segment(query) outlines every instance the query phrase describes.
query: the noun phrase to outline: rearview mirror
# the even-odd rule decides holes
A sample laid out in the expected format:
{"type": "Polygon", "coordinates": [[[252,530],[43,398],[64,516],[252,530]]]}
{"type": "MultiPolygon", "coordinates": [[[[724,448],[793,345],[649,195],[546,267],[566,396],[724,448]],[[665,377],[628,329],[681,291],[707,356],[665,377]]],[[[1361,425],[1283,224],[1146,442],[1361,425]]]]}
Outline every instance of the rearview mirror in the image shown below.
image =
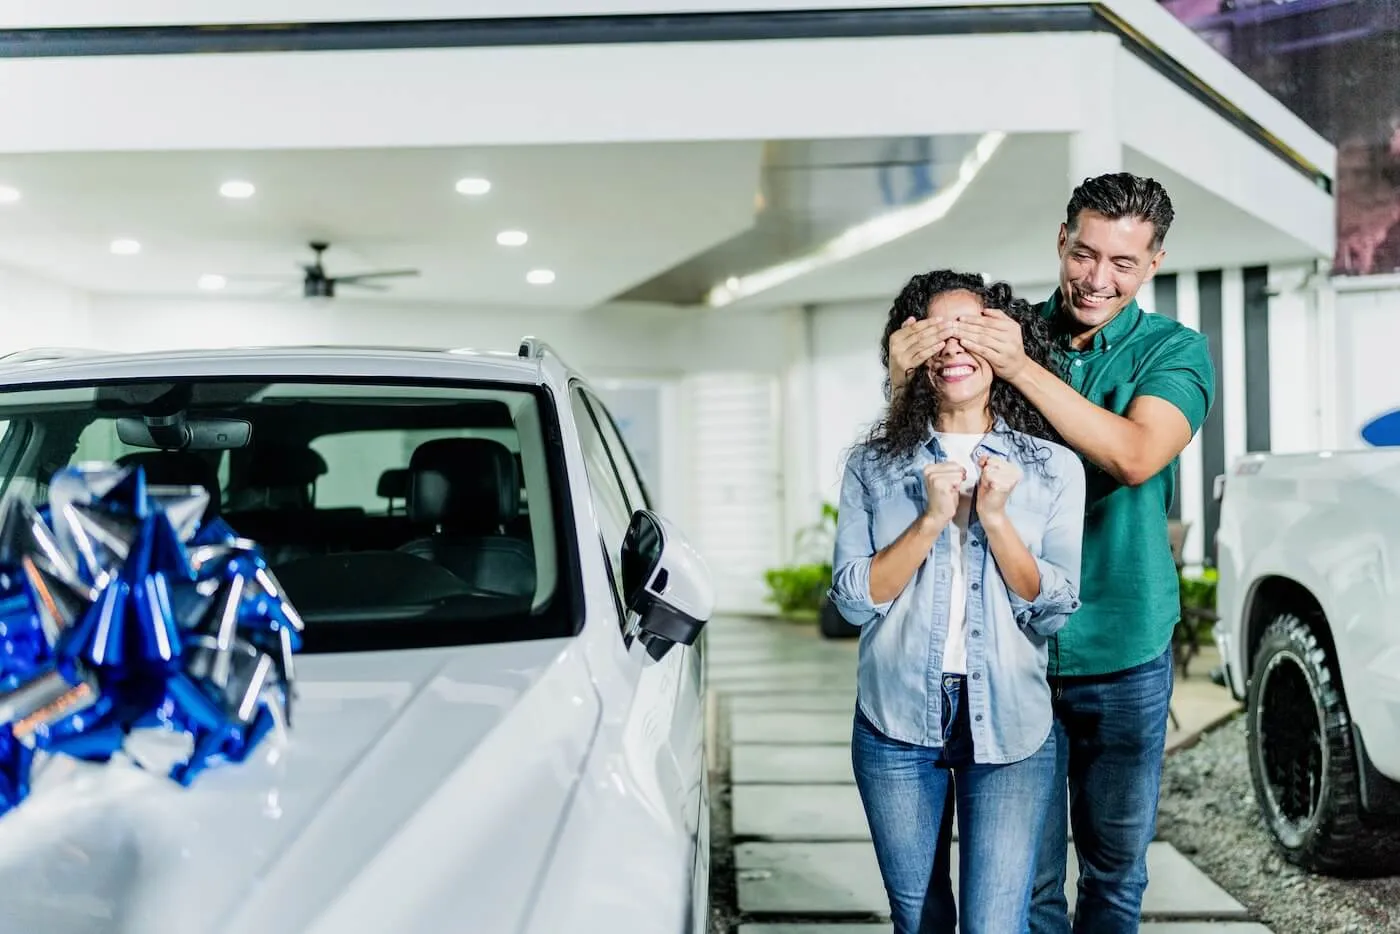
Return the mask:
{"type": "Polygon", "coordinates": [[[187,419],[180,415],[171,416],[136,418],[120,418],[116,420],[117,434],[122,443],[134,447],[170,450],[222,450],[246,447],[251,439],[252,423],[246,420],[227,418],[199,418],[187,419]]]}
{"type": "Polygon", "coordinates": [[[638,615],[637,629],[641,640],[654,660],[659,660],[676,644],[693,645],[713,611],[714,599],[711,576],[703,559],[673,525],[653,511],[643,509],[634,513],[625,536],[621,552],[621,574],[627,608],[638,615]]]}

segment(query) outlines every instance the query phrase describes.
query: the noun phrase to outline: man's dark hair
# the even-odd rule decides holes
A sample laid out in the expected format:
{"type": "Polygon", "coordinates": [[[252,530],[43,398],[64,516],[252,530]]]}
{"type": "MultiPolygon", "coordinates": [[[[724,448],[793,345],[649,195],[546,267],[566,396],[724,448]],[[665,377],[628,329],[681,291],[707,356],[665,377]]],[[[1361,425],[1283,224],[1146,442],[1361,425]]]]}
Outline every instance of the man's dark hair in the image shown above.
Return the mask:
{"type": "Polygon", "coordinates": [[[1151,246],[1154,253],[1161,249],[1174,218],[1174,211],[1171,200],[1164,187],[1154,179],[1141,177],[1128,173],[1113,173],[1085,179],[1073,192],[1067,205],[1066,222],[1068,230],[1075,231],[1080,214],[1085,210],[1092,211],[1114,220],[1130,217],[1151,223],[1154,231],[1151,246]]]}

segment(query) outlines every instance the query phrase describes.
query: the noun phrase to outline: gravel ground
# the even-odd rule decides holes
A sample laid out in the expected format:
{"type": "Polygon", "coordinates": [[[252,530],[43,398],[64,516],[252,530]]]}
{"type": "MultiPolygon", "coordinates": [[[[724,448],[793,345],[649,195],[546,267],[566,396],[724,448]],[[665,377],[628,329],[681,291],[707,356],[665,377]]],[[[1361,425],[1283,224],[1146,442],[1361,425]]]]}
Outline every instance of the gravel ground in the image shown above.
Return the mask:
{"type": "Polygon", "coordinates": [[[1247,762],[1243,718],[1237,718],[1202,738],[1197,745],[1169,757],[1165,766],[1158,835],[1171,843],[1253,912],[1255,918],[1277,934],[1377,934],[1400,931],[1400,878],[1377,880],[1347,880],[1309,875],[1281,860],[1274,853],[1256,805],[1247,762]]]}

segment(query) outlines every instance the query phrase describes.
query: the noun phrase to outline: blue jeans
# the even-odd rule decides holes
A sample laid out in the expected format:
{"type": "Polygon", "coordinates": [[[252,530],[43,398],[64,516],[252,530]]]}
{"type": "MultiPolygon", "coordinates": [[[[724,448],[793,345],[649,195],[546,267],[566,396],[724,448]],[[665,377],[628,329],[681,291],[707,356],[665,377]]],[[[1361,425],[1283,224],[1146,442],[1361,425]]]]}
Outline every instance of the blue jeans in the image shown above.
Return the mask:
{"type": "Polygon", "coordinates": [[[1051,679],[1056,715],[1056,764],[1055,789],[1038,860],[1029,929],[1032,934],[1068,934],[1071,930],[1065,893],[1068,829],[1071,824],[1081,872],[1073,930],[1077,934],[1137,934],[1147,881],[1146,852],[1155,832],[1169,706],[1174,680],[1170,648],[1161,657],[1140,666],[1106,676],[1051,679]]]}
{"type": "Polygon", "coordinates": [[[906,744],[886,737],[857,709],[853,731],[852,758],[856,781],[871,831],[877,859],[891,905],[895,934],[954,934],[959,914],[951,891],[950,853],[954,791],[959,831],[959,868],[963,934],[1025,934],[1035,859],[1054,781],[1055,759],[1051,737],[1028,759],[1005,765],[973,764],[973,744],[966,705],[962,703],[964,676],[944,676],[943,748],[939,749],[906,744]]]}

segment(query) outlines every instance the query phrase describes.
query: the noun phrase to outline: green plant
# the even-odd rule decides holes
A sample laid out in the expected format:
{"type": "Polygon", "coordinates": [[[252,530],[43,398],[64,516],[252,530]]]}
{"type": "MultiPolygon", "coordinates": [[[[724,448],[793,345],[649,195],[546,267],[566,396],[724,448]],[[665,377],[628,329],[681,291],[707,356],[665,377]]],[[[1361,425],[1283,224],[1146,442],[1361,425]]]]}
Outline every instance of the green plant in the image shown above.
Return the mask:
{"type": "Polygon", "coordinates": [[[1218,571],[1214,568],[1206,568],[1197,574],[1188,575],[1183,573],[1179,577],[1182,603],[1185,608],[1215,612],[1216,606],[1216,593],[1218,581],[1218,571]]]}
{"type": "Polygon", "coordinates": [[[769,589],[768,600],[775,604],[783,615],[795,618],[816,619],[822,600],[831,584],[832,566],[828,563],[795,565],[767,570],[764,576],[769,589]]]}
{"type": "Polygon", "coordinates": [[[823,502],[819,521],[798,531],[795,537],[795,552],[799,560],[791,565],[766,570],[763,577],[768,588],[767,600],[776,606],[783,616],[814,621],[819,613],[822,601],[831,585],[832,576],[831,558],[838,514],[836,506],[823,502]]]}
{"type": "Polygon", "coordinates": [[[1178,644],[1185,643],[1199,646],[1213,644],[1213,627],[1215,619],[1218,572],[1214,567],[1206,567],[1199,572],[1190,574],[1179,573],[1180,600],[1183,617],[1176,630],[1175,640],[1178,644]]]}

